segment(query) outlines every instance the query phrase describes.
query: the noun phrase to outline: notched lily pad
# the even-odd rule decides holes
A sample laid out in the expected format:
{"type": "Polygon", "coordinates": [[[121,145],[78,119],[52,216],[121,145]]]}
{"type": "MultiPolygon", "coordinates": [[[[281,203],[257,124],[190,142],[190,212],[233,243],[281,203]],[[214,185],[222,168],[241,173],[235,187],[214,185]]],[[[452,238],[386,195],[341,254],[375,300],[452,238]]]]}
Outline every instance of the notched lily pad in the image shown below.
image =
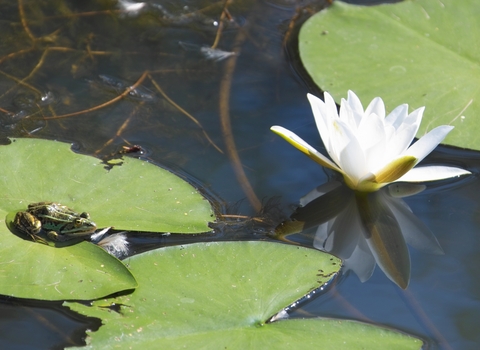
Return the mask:
{"type": "Polygon", "coordinates": [[[44,201],[51,201],[60,203],[81,212],[88,212],[99,228],[113,226],[119,230],[130,230],[156,232],[195,233],[210,231],[208,224],[214,217],[210,203],[189,184],[182,179],[168,171],[147,162],[126,157],[122,165],[107,171],[99,159],[71,152],[69,144],[54,141],[30,139],[14,139],[11,145],[0,147],[0,164],[4,164],[0,173],[0,216],[19,208],[26,208],[29,203],[44,201]]]}
{"type": "Polygon", "coordinates": [[[104,325],[96,332],[90,334],[87,349],[102,349],[120,347],[133,349],[184,348],[243,349],[250,348],[313,348],[340,349],[344,348],[395,349],[419,349],[423,344],[419,339],[385,329],[350,321],[322,319],[306,319],[284,320],[266,323],[268,319],[296,300],[327,282],[341,268],[340,260],[328,254],[316,250],[276,243],[262,242],[215,242],[163,248],[128,258],[129,267],[139,282],[138,289],[133,294],[94,302],[92,308],[76,303],[66,303],[71,309],[86,315],[101,318],[104,325]],[[121,306],[119,313],[104,307],[113,303],[121,306]]]}
{"type": "Polygon", "coordinates": [[[448,135],[443,143],[480,150],[480,96],[478,85],[480,78],[480,52],[478,44],[480,37],[480,22],[478,18],[480,2],[473,0],[458,1],[452,0],[433,1],[429,0],[414,0],[375,6],[358,6],[336,1],[327,9],[310,18],[300,30],[299,49],[302,63],[314,81],[321,89],[330,92],[338,104],[349,89],[355,91],[362,101],[370,101],[377,96],[382,97],[390,111],[400,104],[408,103],[411,110],[426,106],[423,122],[417,134],[417,138],[437,126],[446,124],[455,126],[455,130],[448,135]]]}
{"type": "Polygon", "coordinates": [[[73,153],[68,144],[52,141],[29,139],[17,139],[7,146],[0,146],[0,162],[3,166],[0,172],[0,217],[4,218],[0,224],[0,294],[24,298],[52,300],[93,299],[136,287],[136,280],[121,262],[98,247],[88,242],[57,248],[29,241],[11,232],[6,221],[10,221],[16,211],[25,210],[30,203],[45,201],[54,201],[81,212],[88,212],[99,228],[113,226],[117,229],[158,232],[193,233],[209,231],[207,224],[213,217],[211,206],[191,185],[168,171],[143,161],[127,158],[122,165],[107,171],[99,159],[73,153]]]}

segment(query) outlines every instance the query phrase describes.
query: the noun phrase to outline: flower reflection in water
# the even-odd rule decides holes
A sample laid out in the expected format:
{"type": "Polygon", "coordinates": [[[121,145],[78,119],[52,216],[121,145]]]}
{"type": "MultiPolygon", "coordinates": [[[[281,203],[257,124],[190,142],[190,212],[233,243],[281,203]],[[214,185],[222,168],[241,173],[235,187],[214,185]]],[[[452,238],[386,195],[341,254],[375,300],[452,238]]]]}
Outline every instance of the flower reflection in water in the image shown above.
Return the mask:
{"type": "Polygon", "coordinates": [[[416,217],[402,198],[421,192],[425,189],[425,185],[399,183],[390,185],[378,191],[366,194],[352,191],[344,185],[338,182],[330,182],[317,188],[301,199],[301,206],[292,216],[292,220],[303,223],[302,230],[318,226],[314,239],[314,246],[319,249],[330,253],[344,259],[344,270],[352,270],[363,283],[370,278],[377,264],[389,279],[404,289],[408,286],[410,275],[410,259],[407,244],[422,251],[435,254],[443,254],[443,251],[434,235],[426,225],[416,217]]]}

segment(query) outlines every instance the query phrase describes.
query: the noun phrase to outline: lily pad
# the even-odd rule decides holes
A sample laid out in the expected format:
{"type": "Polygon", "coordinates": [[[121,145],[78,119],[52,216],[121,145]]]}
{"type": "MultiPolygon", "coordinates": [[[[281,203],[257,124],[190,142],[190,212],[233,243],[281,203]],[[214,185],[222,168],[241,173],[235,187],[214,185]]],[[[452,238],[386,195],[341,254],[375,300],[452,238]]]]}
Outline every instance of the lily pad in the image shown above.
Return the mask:
{"type": "MultiPolygon", "coordinates": [[[[210,203],[198,193],[196,189],[182,179],[168,171],[145,161],[129,158],[125,158],[122,164],[107,171],[100,159],[74,153],[68,144],[54,141],[31,139],[15,139],[11,145],[0,147],[0,162],[3,166],[0,175],[0,216],[4,217],[7,213],[26,208],[29,203],[44,201],[58,202],[71,208],[78,212],[88,212],[99,228],[112,226],[119,230],[183,233],[196,233],[209,231],[208,222],[214,219],[210,203]]],[[[1,227],[0,232],[6,228],[1,227]]]]}
{"type": "Polygon", "coordinates": [[[134,349],[185,348],[241,349],[252,348],[317,348],[340,349],[344,348],[395,349],[418,349],[423,345],[420,340],[397,332],[352,321],[324,319],[305,319],[283,320],[267,324],[267,320],[288,305],[331,279],[341,266],[340,260],[323,252],[295,246],[264,242],[218,242],[169,247],[141,254],[128,259],[128,265],[139,281],[139,286],[133,294],[94,302],[92,307],[70,302],[66,303],[71,309],[86,315],[101,318],[104,325],[96,332],[90,334],[87,349],[126,348],[134,349]],[[110,304],[120,305],[119,313],[109,308],[110,304]]]}
{"type": "Polygon", "coordinates": [[[114,226],[118,229],[129,230],[187,233],[209,231],[207,223],[213,216],[210,204],[190,185],[168,171],[143,161],[127,158],[122,165],[107,171],[99,159],[73,153],[68,144],[51,141],[27,139],[17,139],[10,145],[0,147],[0,162],[3,166],[0,175],[0,217],[5,218],[0,226],[0,294],[24,298],[51,300],[96,299],[117,292],[135,288],[137,284],[133,276],[123,264],[100,248],[88,242],[58,248],[26,240],[12,233],[6,224],[10,222],[14,212],[26,209],[29,203],[44,201],[54,201],[68,206],[79,212],[87,211],[99,227],[114,226]]]}
{"type": "Polygon", "coordinates": [[[137,285],[134,277],[124,264],[94,244],[86,242],[61,248],[52,247],[24,240],[5,232],[0,232],[1,243],[0,248],[0,294],[22,298],[45,300],[88,300],[103,297],[120,291],[134,289],[137,285]]]}
{"type": "Polygon", "coordinates": [[[414,109],[426,105],[423,123],[417,134],[418,138],[438,125],[450,124],[456,127],[443,142],[451,145],[480,150],[480,91],[478,87],[480,79],[480,47],[474,43],[480,42],[480,24],[478,17],[480,2],[473,0],[458,1],[452,0],[433,1],[429,0],[413,0],[375,6],[355,6],[336,1],[327,9],[316,14],[305,23],[300,31],[299,46],[301,59],[310,76],[321,89],[332,94],[337,103],[352,89],[366,105],[376,96],[382,96],[389,110],[406,102],[414,109]]]}

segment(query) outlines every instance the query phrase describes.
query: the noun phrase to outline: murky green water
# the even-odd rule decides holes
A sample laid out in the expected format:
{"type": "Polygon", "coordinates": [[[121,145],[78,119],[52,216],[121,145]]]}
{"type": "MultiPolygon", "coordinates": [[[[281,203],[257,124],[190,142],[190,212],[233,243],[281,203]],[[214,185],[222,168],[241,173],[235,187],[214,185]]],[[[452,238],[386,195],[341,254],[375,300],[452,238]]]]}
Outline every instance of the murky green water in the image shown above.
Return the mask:
{"type": "MultiPolygon", "coordinates": [[[[257,203],[277,196],[276,208],[288,216],[300,198],[314,188],[326,182],[332,176],[269,131],[271,125],[278,124],[296,132],[308,142],[322,149],[306,97],[306,92],[319,93],[301,73],[295,52],[295,24],[322,7],[322,1],[310,3],[282,0],[260,1],[236,1],[228,7],[231,19],[225,18],[217,49],[236,54],[222,60],[221,52],[207,50],[215,43],[223,1],[153,1],[145,12],[133,17],[119,12],[115,1],[2,1],[0,59],[0,132],[2,138],[13,136],[46,138],[73,142],[79,152],[110,158],[125,146],[140,145],[144,150],[143,157],[173,169],[200,185],[234,214],[255,215],[257,203]],[[136,83],[141,80],[134,94],[118,98],[126,87],[136,83]],[[237,156],[245,175],[243,179],[231,164],[237,156]]],[[[433,231],[444,250],[445,255],[430,255],[411,249],[412,271],[409,289],[402,291],[377,268],[368,282],[363,283],[352,273],[344,274],[331,290],[294,312],[295,316],[322,316],[351,318],[393,327],[422,337],[435,349],[474,349],[480,341],[478,321],[480,288],[477,276],[480,265],[479,244],[478,196],[480,183],[477,178],[480,157],[477,153],[441,147],[424,162],[466,167],[475,174],[461,181],[436,184],[420,194],[404,199],[415,214],[433,231]]],[[[98,323],[74,316],[56,304],[21,301],[3,298],[0,304],[0,345],[8,349],[48,348],[82,344],[83,329],[99,327],[98,323]]],[[[138,250],[167,242],[144,237],[133,240],[138,250]]],[[[314,232],[307,232],[291,238],[311,246],[314,232]]],[[[237,231],[237,237],[256,239],[264,235],[237,231]]]]}

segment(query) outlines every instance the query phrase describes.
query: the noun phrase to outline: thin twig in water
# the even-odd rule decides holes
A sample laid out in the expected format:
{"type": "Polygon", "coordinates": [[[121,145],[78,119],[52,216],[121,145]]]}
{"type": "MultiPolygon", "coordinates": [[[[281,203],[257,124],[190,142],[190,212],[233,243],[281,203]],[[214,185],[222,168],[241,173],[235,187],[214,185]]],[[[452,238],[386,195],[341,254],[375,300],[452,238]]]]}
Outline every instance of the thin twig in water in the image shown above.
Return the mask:
{"type": "Polygon", "coordinates": [[[46,120],[59,119],[71,117],[93,112],[111,105],[127,96],[132,90],[134,90],[141,84],[148,74],[148,71],[145,71],[135,84],[129,87],[122,93],[116,97],[104,103],[88,109],[62,115],[42,118],[42,119],[46,120]]]}
{"type": "MultiPolygon", "coordinates": [[[[140,104],[136,106],[134,110],[132,111],[128,117],[122,124],[118,129],[114,136],[112,137],[106,142],[104,144],[101,148],[96,150],[93,155],[98,155],[101,151],[113,143],[113,142],[116,138],[120,138],[125,129],[127,128],[131,121],[138,111],[138,110],[144,103],[145,102],[141,102],[140,104]]],[[[125,140],[124,141],[128,144],[130,143],[125,140]]]]}
{"type": "Polygon", "coordinates": [[[202,131],[204,135],[208,141],[216,150],[222,154],[224,153],[214,142],[209,136],[199,121],[195,118],[189,113],[180,106],[168,96],[150,74],[148,74],[148,76],[153,84],[157,90],[165,99],[182,113],[195,123],[202,131]]]}
{"type": "Polygon", "coordinates": [[[214,42],[211,47],[211,49],[216,49],[220,40],[221,34],[223,30],[223,24],[224,20],[227,16],[228,12],[227,11],[227,7],[229,3],[230,0],[225,0],[224,2],[223,9],[218,22],[218,27],[216,35],[214,42]]]}
{"type": "MultiPolygon", "coordinates": [[[[248,200],[254,209],[257,211],[261,211],[261,202],[256,195],[245,173],[238,154],[235,143],[231,126],[229,108],[230,91],[234,72],[236,66],[237,56],[236,54],[226,62],[224,74],[220,82],[219,97],[219,109],[221,126],[226,148],[226,152],[230,160],[238,181],[248,200]]],[[[238,47],[246,38],[244,31],[240,30],[236,39],[236,46],[238,47]]]]}
{"type": "Polygon", "coordinates": [[[32,47],[31,48],[19,50],[19,51],[8,54],[7,55],[0,58],[0,64],[7,60],[8,60],[17,56],[25,54],[30,52],[34,50],[36,48],[32,47]]]}
{"type": "Polygon", "coordinates": [[[35,36],[34,36],[29,27],[27,24],[22,0],[18,0],[19,15],[21,20],[22,25],[26,33],[31,40],[35,42],[36,40],[35,36]]]}
{"type": "Polygon", "coordinates": [[[418,317],[423,324],[434,336],[438,343],[439,348],[449,350],[453,350],[451,346],[443,335],[436,327],[428,316],[423,309],[420,304],[415,297],[410,291],[406,290],[402,290],[402,292],[408,302],[409,306],[415,311],[415,316],[418,317]]]}
{"type": "MultiPolygon", "coordinates": [[[[39,70],[45,61],[45,57],[46,57],[48,52],[48,48],[44,50],[39,60],[35,66],[32,70],[27,76],[22,79],[17,78],[12,76],[11,79],[15,80],[16,81],[18,85],[23,85],[34,91],[39,94],[41,94],[39,90],[28,84],[25,82],[29,79],[39,70]]],[[[16,88],[18,86],[12,86],[12,87],[3,93],[0,97],[1,98],[5,96],[16,88]]]]}
{"type": "Polygon", "coordinates": [[[8,114],[13,114],[13,113],[6,110],[0,107],[0,112],[2,112],[8,114]]]}
{"type": "MultiPolygon", "coordinates": [[[[0,74],[1,74],[14,81],[20,85],[22,85],[35,92],[39,95],[41,95],[41,92],[33,86],[16,77],[9,74],[0,70],[0,74]]],[[[4,95],[3,93],[0,97],[1,97],[4,95]]]]}

